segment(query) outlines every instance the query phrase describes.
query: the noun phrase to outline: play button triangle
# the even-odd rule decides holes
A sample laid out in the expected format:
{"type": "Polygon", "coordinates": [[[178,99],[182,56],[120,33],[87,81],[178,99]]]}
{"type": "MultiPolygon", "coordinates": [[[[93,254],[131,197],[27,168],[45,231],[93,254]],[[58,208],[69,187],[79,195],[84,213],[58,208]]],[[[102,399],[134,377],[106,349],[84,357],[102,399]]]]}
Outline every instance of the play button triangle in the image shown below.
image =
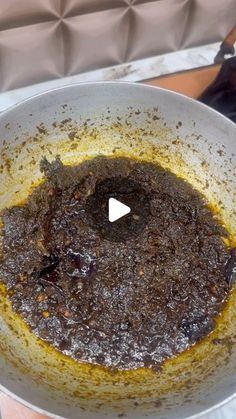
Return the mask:
{"type": "Polygon", "coordinates": [[[131,208],[119,201],[114,198],[109,198],[108,213],[108,218],[110,222],[114,222],[131,212],[131,208]]]}

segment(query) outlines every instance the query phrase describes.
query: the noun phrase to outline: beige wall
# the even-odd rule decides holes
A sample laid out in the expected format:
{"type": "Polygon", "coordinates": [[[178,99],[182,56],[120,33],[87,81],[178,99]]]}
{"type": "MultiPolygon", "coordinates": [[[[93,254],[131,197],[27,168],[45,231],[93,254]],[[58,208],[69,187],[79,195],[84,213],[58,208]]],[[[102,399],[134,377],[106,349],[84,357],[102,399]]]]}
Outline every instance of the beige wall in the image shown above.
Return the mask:
{"type": "Polygon", "coordinates": [[[222,40],[236,22],[236,0],[157,0],[153,1],[143,0],[0,0],[0,90],[2,91],[41,81],[86,71],[101,67],[117,64],[137,59],[206,43],[222,40]]]}

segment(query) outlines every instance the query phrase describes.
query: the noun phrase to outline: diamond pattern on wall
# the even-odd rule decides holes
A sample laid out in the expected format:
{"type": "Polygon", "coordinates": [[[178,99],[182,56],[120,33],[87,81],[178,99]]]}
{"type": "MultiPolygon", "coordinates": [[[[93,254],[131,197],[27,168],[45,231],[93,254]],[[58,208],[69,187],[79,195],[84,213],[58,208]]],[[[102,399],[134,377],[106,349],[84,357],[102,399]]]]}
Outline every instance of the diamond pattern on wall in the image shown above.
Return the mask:
{"type": "Polygon", "coordinates": [[[74,0],[0,0],[0,91],[6,90],[50,79],[142,58],[193,46],[222,40],[235,23],[236,9],[236,0],[74,0]]]}
{"type": "Polygon", "coordinates": [[[104,63],[111,65],[124,62],[128,39],[129,17],[129,11],[125,7],[120,9],[111,9],[89,14],[81,15],[66,19],[64,22],[65,56],[65,72],[70,75],[104,66],[104,63]]]}

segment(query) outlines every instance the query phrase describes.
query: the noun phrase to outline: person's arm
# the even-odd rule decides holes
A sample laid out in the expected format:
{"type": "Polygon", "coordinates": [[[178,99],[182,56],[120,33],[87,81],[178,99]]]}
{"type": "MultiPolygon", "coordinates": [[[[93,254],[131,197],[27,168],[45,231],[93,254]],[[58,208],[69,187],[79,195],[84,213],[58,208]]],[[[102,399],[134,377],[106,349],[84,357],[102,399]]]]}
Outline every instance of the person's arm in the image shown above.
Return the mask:
{"type": "Polygon", "coordinates": [[[38,414],[27,408],[15,401],[11,398],[2,393],[0,393],[0,407],[1,419],[50,419],[46,416],[38,414]]]}

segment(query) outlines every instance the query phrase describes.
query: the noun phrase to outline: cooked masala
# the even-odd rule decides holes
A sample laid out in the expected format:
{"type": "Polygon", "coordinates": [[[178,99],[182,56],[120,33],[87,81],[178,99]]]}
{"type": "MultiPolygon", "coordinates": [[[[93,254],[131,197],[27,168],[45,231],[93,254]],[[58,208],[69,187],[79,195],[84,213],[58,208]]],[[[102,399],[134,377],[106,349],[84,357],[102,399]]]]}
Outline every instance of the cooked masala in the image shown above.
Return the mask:
{"type": "Polygon", "coordinates": [[[45,159],[41,162],[41,170],[45,173],[44,181],[32,191],[26,202],[3,211],[1,215],[3,222],[0,279],[6,287],[14,309],[30,327],[33,333],[63,353],[79,361],[97,364],[114,369],[132,369],[142,367],[159,368],[164,361],[188,349],[207,335],[214,329],[216,318],[223,309],[231,288],[236,261],[236,253],[227,247],[224,240],[228,233],[213,214],[205,198],[187,182],[156,164],[124,158],[98,157],[76,166],[64,166],[59,158],[50,163],[45,159]],[[111,196],[130,206],[132,212],[111,225],[107,219],[107,201],[111,196]]]}

